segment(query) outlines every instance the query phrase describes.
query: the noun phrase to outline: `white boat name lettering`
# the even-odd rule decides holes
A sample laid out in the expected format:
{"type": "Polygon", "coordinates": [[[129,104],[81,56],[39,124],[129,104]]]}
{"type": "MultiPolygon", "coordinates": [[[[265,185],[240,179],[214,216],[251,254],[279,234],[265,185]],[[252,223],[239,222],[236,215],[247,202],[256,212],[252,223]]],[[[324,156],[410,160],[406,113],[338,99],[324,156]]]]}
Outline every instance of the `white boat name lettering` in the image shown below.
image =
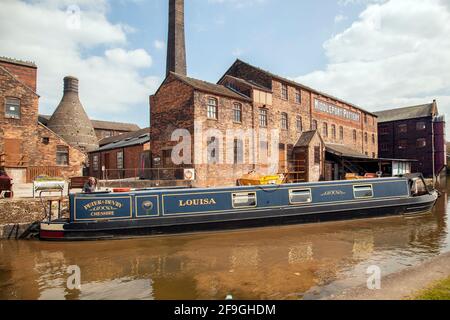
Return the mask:
{"type": "Polygon", "coordinates": [[[179,200],[179,206],[182,207],[195,206],[199,206],[216,205],[217,204],[215,200],[211,198],[212,199],[202,199],[184,200],[179,200]]]}
{"type": "Polygon", "coordinates": [[[346,192],[339,190],[330,190],[332,191],[327,191],[321,194],[321,196],[332,196],[345,195],[346,193],[346,192]]]}

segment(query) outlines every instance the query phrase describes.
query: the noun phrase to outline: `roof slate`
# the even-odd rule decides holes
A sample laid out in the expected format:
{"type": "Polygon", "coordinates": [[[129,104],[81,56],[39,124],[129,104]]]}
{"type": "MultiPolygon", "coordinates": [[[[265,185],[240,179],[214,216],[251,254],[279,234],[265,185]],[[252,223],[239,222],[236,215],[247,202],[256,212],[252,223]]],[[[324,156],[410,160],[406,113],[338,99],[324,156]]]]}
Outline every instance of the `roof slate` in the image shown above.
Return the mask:
{"type": "Polygon", "coordinates": [[[326,150],[331,153],[335,154],[339,156],[352,158],[363,159],[373,159],[371,157],[353,150],[344,145],[338,144],[327,143],[326,146],[326,150]]]}
{"type": "Polygon", "coordinates": [[[376,113],[378,116],[378,121],[379,123],[395,121],[411,119],[427,117],[433,116],[435,111],[433,107],[435,106],[432,102],[431,104],[427,104],[407,107],[403,108],[399,108],[381,111],[376,113]]]}
{"type": "MultiPolygon", "coordinates": [[[[112,138],[116,138],[114,141],[106,143],[100,144],[101,147],[91,152],[98,152],[128,147],[130,146],[141,145],[150,142],[150,128],[146,128],[137,131],[125,134],[120,135],[115,137],[109,137],[112,138]]],[[[101,142],[105,140],[104,138],[100,143],[101,142]]]]}
{"type": "MultiPolygon", "coordinates": [[[[237,63],[242,63],[271,77],[290,84],[294,86],[300,87],[306,90],[313,92],[322,96],[330,98],[353,107],[366,113],[375,116],[377,115],[364,109],[354,104],[320,91],[287,78],[278,75],[271,72],[255,66],[239,59],[238,58],[230,69],[237,63]]],[[[228,71],[223,77],[227,75],[228,71]]]]}
{"type": "MultiPolygon", "coordinates": [[[[91,120],[94,129],[104,130],[125,131],[131,132],[134,131],[140,130],[140,127],[138,125],[130,123],[126,123],[107,121],[95,120],[91,120]]],[[[42,124],[47,125],[48,122],[51,117],[52,116],[46,115],[39,115],[39,120],[42,124]]]]}
{"type": "Polygon", "coordinates": [[[222,96],[229,97],[235,99],[243,100],[247,101],[251,101],[251,99],[244,95],[222,85],[215,84],[211,83],[205,81],[192,78],[182,75],[171,72],[171,75],[190,86],[200,91],[215,94],[222,96]]]}

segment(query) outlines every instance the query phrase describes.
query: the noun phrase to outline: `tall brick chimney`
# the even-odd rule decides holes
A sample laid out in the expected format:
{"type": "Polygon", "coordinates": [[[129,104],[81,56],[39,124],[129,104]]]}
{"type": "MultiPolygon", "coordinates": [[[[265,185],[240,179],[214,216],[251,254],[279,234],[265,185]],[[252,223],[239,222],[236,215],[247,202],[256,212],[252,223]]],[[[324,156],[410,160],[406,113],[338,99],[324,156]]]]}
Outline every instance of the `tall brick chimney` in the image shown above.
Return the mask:
{"type": "Polygon", "coordinates": [[[78,89],[79,79],[69,76],[64,78],[64,94],[60,103],[47,124],[49,128],[64,139],[70,145],[81,149],[87,152],[98,148],[98,140],[91,122],[82,105],[78,95],[79,87],[78,89]]]}
{"type": "Polygon", "coordinates": [[[185,40],[184,15],[184,0],[169,0],[169,28],[168,35],[167,60],[166,77],[171,72],[183,75],[187,75],[185,40]]]}

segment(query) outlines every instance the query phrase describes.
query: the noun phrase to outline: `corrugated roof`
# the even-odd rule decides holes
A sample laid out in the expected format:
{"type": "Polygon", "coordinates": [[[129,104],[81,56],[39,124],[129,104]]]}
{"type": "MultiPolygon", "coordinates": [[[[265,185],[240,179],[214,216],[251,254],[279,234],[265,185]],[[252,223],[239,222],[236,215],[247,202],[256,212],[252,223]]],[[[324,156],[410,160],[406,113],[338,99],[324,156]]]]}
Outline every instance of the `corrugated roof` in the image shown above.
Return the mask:
{"type": "MultiPolygon", "coordinates": [[[[141,129],[138,125],[130,123],[115,122],[109,121],[95,120],[91,120],[92,126],[93,124],[94,129],[104,130],[123,131],[133,132],[141,129]]],[[[52,116],[46,115],[39,115],[39,120],[42,124],[47,125],[48,122],[51,117],[52,116]]]]}
{"type": "Polygon", "coordinates": [[[120,135],[108,137],[101,140],[99,142],[100,147],[104,146],[105,145],[123,140],[130,138],[138,137],[142,135],[150,132],[150,128],[148,126],[147,128],[141,129],[136,131],[124,133],[120,135]]]}
{"type": "MultiPolygon", "coordinates": [[[[279,80],[283,82],[289,83],[294,86],[300,87],[304,89],[320,95],[326,97],[330,98],[353,107],[366,113],[375,116],[377,115],[364,109],[354,104],[328,94],[307,86],[300,83],[284,77],[275,74],[246,62],[239,59],[237,59],[224,76],[227,75],[228,71],[237,63],[241,63],[246,65],[267,75],[271,77],[279,80]]],[[[221,81],[224,78],[222,77],[221,81]]]]}
{"type": "Polygon", "coordinates": [[[171,75],[190,86],[200,91],[208,93],[216,94],[222,96],[230,97],[230,98],[248,101],[251,101],[250,98],[244,95],[222,85],[210,83],[205,81],[192,78],[182,75],[171,72],[171,75]]]}
{"type": "Polygon", "coordinates": [[[411,119],[427,117],[433,116],[435,111],[434,108],[434,103],[430,103],[432,104],[428,104],[406,107],[387,110],[376,112],[378,116],[378,123],[411,119]]]}
{"type": "Polygon", "coordinates": [[[93,152],[98,152],[117,149],[122,148],[138,145],[141,145],[150,142],[150,136],[149,127],[145,132],[141,132],[144,130],[135,131],[133,135],[125,137],[124,138],[125,134],[120,136],[122,139],[116,141],[102,146],[96,150],[92,151],[93,152]]]}
{"type": "Polygon", "coordinates": [[[327,143],[326,146],[326,151],[339,156],[344,157],[362,159],[374,159],[364,154],[358,152],[344,145],[338,144],[327,143]]]}

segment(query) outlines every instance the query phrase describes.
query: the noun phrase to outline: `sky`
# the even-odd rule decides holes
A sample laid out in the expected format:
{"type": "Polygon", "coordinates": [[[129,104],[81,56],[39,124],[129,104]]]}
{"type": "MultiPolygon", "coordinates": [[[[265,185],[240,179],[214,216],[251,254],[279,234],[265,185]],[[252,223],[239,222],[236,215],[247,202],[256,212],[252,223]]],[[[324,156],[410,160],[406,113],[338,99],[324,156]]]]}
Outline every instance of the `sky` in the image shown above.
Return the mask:
{"type": "MultiPolygon", "coordinates": [[[[215,83],[237,58],[262,68],[354,103],[370,111],[427,103],[437,99],[440,112],[450,117],[450,0],[185,0],[186,12],[186,36],[188,71],[189,76],[215,83]]],[[[0,0],[0,55],[35,62],[38,66],[38,93],[40,97],[40,113],[51,114],[61,100],[64,75],[71,75],[80,78],[80,98],[89,116],[94,119],[133,122],[143,127],[149,126],[149,95],[155,92],[165,75],[168,0],[0,0]]]]}

